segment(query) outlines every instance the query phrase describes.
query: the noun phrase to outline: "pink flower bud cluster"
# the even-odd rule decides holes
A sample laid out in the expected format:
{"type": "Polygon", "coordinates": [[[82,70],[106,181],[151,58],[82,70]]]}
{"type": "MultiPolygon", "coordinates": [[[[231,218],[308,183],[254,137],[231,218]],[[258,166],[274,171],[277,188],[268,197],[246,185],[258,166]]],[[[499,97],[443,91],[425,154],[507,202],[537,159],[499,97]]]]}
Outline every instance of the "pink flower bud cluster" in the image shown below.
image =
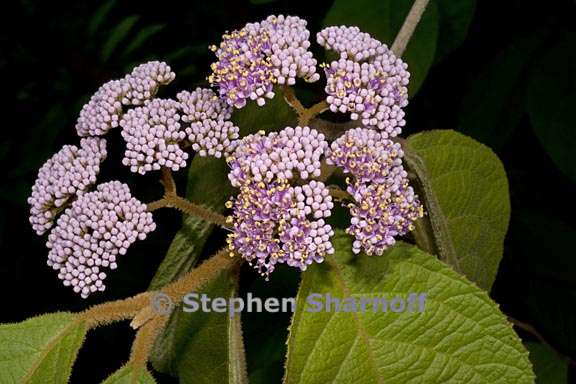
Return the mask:
{"type": "Polygon", "coordinates": [[[233,186],[239,187],[247,180],[270,182],[275,179],[288,180],[294,177],[297,171],[301,179],[320,176],[320,158],[328,147],[324,135],[313,129],[298,126],[294,128],[288,127],[279,132],[273,132],[265,136],[262,132],[245,137],[230,159],[228,160],[231,168],[229,178],[233,186]]]}
{"type": "Polygon", "coordinates": [[[282,15],[276,16],[271,15],[260,23],[251,23],[246,25],[246,30],[253,36],[267,34],[269,38],[269,52],[265,52],[270,57],[273,67],[273,74],[279,84],[286,84],[291,85],[295,84],[296,77],[300,77],[309,82],[314,82],[319,80],[320,76],[316,71],[317,61],[309,50],[310,44],[310,33],[306,27],[307,21],[295,16],[286,16],[282,15]]]}
{"type": "Polygon", "coordinates": [[[197,152],[199,156],[213,156],[219,158],[223,156],[228,156],[234,148],[234,143],[239,137],[239,128],[229,121],[231,114],[231,107],[218,98],[212,90],[206,89],[198,88],[192,92],[184,91],[179,93],[177,97],[181,104],[182,116],[182,121],[189,124],[185,129],[188,139],[192,145],[192,149],[197,152]]]}
{"type": "Polygon", "coordinates": [[[175,171],[186,166],[188,154],[180,148],[179,143],[186,138],[186,133],[181,129],[179,109],[181,104],[176,101],[168,99],[153,99],[145,102],[143,106],[132,109],[125,114],[120,123],[122,136],[126,142],[125,156],[122,161],[124,165],[129,166],[131,171],[142,174],[165,167],[175,171]]]}
{"type": "Polygon", "coordinates": [[[157,61],[153,61],[141,64],[134,68],[131,73],[123,79],[128,85],[128,89],[123,98],[123,104],[128,105],[141,105],[147,100],[153,98],[156,94],[160,85],[167,85],[175,79],[175,74],[166,63],[157,61]]]}
{"type": "Polygon", "coordinates": [[[321,182],[313,180],[301,186],[290,186],[289,182],[298,170],[301,179],[320,175],[320,157],[328,146],[322,134],[307,127],[287,127],[282,131],[265,136],[261,133],[248,136],[241,140],[232,156],[228,159],[231,169],[229,177],[233,185],[240,188],[240,193],[228,203],[228,207],[234,209],[229,219],[233,232],[228,239],[229,247],[232,253],[238,253],[257,268],[259,272],[266,276],[273,271],[277,263],[282,263],[305,270],[312,262],[322,262],[325,256],[334,252],[330,239],[334,232],[324,219],[330,216],[333,203],[327,187],[321,182]]]}
{"type": "Polygon", "coordinates": [[[356,128],[348,131],[332,143],[327,155],[327,163],[334,164],[353,176],[353,180],[347,179],[348,186],[347,190],[352,196],[355,202],[348,205],[352,218],[347,233],[355,237],[353,252],[358,253],[362,250],[369,255],[380,255],[395,242],[395,237],[404,235],[413,229],[413,222],[423,216],[423,208],[413,190],[408,184],[408,175],[402,164],[403,152],[399,144],[385,138],[382,133],[366,128],[356,128]]]}
{"type": "Polygon", "coordinates": [[[257,23],[249,23],[243,28],[223,35],[221,45],[211,47],[218,60],[211,65],[212,73],[208,78],[210,83],[218,88],[220,97],[229,105],[239,108],[244,107],[248,100],[255,100],[260,107],[265,104],[266,98],[270,99],[274,96],[273,87],[276,83],[293,85],[297,76],[301,77],[310,82],[317,81],[320,75],[316,71],[316,61],[308,49],[310,45],[309,38],[310,34],[306,27],[306,21],[297,17],[279,15],[281,16],[270,16],[264,21],[257,23]]]}
{"type": "Polygon", "coordinates": [[[349,173],[358,181],[364,183],[368,182],[385,183],[394,180],[405,178],[407,175],[402,165],[403,152],[400,144],[384,138],[382,134],[374,130],[363,128],[356,128],[349,130],[332,143],[327,155],[326,160],[327,164],[332,164],[342,169],[345,173],[349,173]]]}
{"type": "Polygon", "coordinates": [[[414,229],[413,222],[423,216],[423,207],[406,179],[402,184],[397,183],[392,185],[374,183],[370,184],[364,184],[356,182],[350,185],[347,190],[353,197],[356,202],[349,205],[352,217],[350,226],[345,232],[355,237],[352,250],[355,254],[363,250],[367,255],[380,255],[391,246],[395,244],[395,238],[401,236],[414,229]]]}
{"type": "Polygon", "coordinates": [[[130,245],[138,239],[143,240],[155,227],[151,213],[146,211],[146,205],[131,196],[128,186],[117,181],[100,184],[95,191],[87,193],[78,198],[59,218],[56,226],[49,235],[47,245],[49,251],[47,264],[58,272],[58,276],[66,286],[70,286],[84,298],[97,291],[102,291],[106,288],[102,281],[106,278],[105,268],[113,270],[117,268],[117,256],[125,254],[130,245]]]}
{"type": "Polygon", "coordinates": [[[408,104],[407,87],[410,75],[407,69],[407,65],[394,55],[386,46],[354,27],[343,27],[330,27],[320,32],[317,37],[318,41],[327,48],[334,49],[340,53],[340,58],[324,66],[327,79],[325,90],[327,94],[326,100],[332,112],[349,113],[352,120],[360,120],[364,126],[376,128],[381,131],[385,138],[393,137],[399,134],[405,124],[403,108],[408,104]]]}
{"type": "Polygon", "coordinates": [[[95,138],[83,138],[80,142],[80,148],[73,145],[66,145],[46,162],[40,169],[28,201],[30,208],[30,216],[29,220],[35,232],[39,235],[44,234],[53,224],[55,217],[65,206],[69,202],[85,192],[95,181],[100,169],[100,165],[107,155],[105,139],[95,138]]]}
{"type": "Polygon", "coordinates": [[[123,111],[123,105],[139,105],[156,95],[159,85],[171,82],[175,77],[169,66],[163,62],[151,61],[140,65],[134,68],[132,72],[120,80],[112,80],[102,85],[82,108],[76,124],[76,129],[79,136],[98,136],[105,135],[109,129],[118,127],[123,111]]]}
{"type": "Polygon", "coordinates": [[[324,29],[317,34],[317,40],[318,44],[329,50],[335,51],[339,54],[341,59],[348,59],[358,62],[368,60],[376,56],[385,55],[388,51],[387,47],[379,41],[373,38],[367,33],[361,32],[359,28],[355,26],[332,26],[324,29]]]}

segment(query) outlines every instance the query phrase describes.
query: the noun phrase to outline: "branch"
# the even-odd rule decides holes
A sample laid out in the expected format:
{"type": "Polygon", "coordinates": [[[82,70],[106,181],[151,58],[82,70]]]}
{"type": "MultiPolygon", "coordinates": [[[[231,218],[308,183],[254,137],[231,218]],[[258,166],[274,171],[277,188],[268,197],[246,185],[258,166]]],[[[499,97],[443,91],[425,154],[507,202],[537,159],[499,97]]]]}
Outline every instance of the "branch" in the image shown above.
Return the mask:
{"type": "Polygon", "coordinates": [[[137,332],[134,340],[132,346],[129,362],[132,363],[135,369],[145,369],[148,361],[149,355],[157,336],[163,328],[168,318],[167,316],[158,316],[153,319],[140,328],[137,332]]]}
{"type": "Polygon", "coordinates": [[[172,173],[170,169],[163,166],[161,170],[162,174],[161,183],[163,184],[165,191],[165,195],[175,195],[176,193],[176,186],[172,173]]]}
{"type": "Polygon", "coordinates": [[[211,223],[224,227],[226,226],[226,217],[220,214],[193,203],[179,196],[175,195],[169,195],[164,198],[166,203],[165,206],[175,208],[187,214],[195,216],[200,218],[211,223]]]}
{"type": "Polygon", "coordinates": [[[429,0],[415,0],[405,20],[392,45],[391,49],[397,57],[402,57],[403,54],[425,10],[429,0]]]}
{"type": "Polygon", "coordinates": [[[299,117],[304,113],[306,109],[302,104],[297,98],[295,94],[293,89],[289,86],[284,84],[281,88],[284,94],[284,98],[287,103],[293,108],[299,117]]]}
{"type": "Polygon", "coordinates": [[[576,364],[576,362],[569,357],[565,355],[552,346],[544,337],[541,333],[540,333],[531,325],[511,317],[508,317],[508,321],[518,328],[530,334],[535,337],[538,341],[552,350],[560,357],[569,361],[573,364],[576,364]]]}

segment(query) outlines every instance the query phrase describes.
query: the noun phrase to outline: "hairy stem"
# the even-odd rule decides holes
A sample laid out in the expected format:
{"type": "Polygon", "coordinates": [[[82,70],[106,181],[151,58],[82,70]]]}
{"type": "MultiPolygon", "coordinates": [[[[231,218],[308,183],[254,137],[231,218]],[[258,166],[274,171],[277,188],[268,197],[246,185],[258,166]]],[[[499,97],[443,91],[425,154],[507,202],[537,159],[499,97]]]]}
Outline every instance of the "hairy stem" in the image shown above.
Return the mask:
{"type": "Polygon", "coordinates": [[[218,213],[214,212],[199,205],[193,203],[186,199],[176,195],[167,195],[164,199],[166,202],[166,207],[171,207],[179,210],[187,214],[195,216],[200,218],[208,222],[224,227],[226,226],[226,217],[218,213]]]}
{"type": "Polygon", "coordinates": [[[101,325],[132,318],[145,306],[149,304],[149,293],[145,292],[130,298],[100,304],[92,307],[78,314],[79,319],[86,321],[88,328],[92,328],[101,325]]]}
{"type": "Polygon", "coordinates": [[[163,328],[168,318],[165,316],[159,316],[154,318],[140,328],[137,333],[132,346],[129,362],[133,365],[134,369],[146,369],[146,365],[148,361],[149,355],[155,340],[158,335],[163,328]]]}
{"type": "Polygon", "coordinates": [[[303,114],[306,109],[298,99],[295,94],[293,88],[287,85],[283,85],[282,88],[281,88],[284,94],[284,98],[287,103],[290,107],[292,107],[299,117],[303,114]]]}
{"type": "Polygon", "coordinates": [[[165,167],[162,167],[161,172],[162,173],[161,182],[163,184],[165,192],[165,195],[169,195],[176,194],[176,186],[172,173],[170,169],[165,167]]]}
{"type": "Polygon", "coordinates": [[[405,20],[392,45],[391,49],[397,57],[402,57],[403,54],[425,10],[429,0],[415,0],[405,20]]]}
{"type": "Polygon", "coordinates": [[[147,206],[147,210],[150,212],[152,212],[161,208],[167,207],[167,200],[164,198],[148,203],[147,206]]]}

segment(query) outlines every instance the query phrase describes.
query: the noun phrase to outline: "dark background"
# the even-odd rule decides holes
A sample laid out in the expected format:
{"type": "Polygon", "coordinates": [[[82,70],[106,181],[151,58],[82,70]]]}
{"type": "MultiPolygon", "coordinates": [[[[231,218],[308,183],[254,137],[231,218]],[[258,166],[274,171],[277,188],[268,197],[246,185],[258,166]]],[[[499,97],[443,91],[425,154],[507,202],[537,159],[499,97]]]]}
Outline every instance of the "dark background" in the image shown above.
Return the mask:
{"type": "MultiPolygon", "coordinates": [[[[0,60],[2,105],[0,211],[0,286],[2,297],[0,322],[20,321],[36,314],[61,310],[79,311],[92,304],[123,297],[145,290],[181,220],[176,213],[163,211],[154,215],[160,227],[144,242],[136,243],[107,281],[108,291],[84,301],[63,285],[46,263],[45,239],[35,235],[29,226],[26,200],[39,167],[64,144],[77,142],[74,126],[80,108],[101,83],[120,76],[135,64],[151,59],[166,60],[178,74],[175,82],[161,91],[167,96],[203,82],[213,57],[207,46],[218,42],[222,33],[273,13],[295,14],[308,20],[311,33],[316,34],[332,1],[274,1],[258,5],[246,0],[197,2],[165,0],[161,2],[40,2],[20,0],[3,3],[0,19],[0,60]]],[[[503,260],[492,295],[506,314],[531,325],[560,353],[576,360],[576,266],[574,221],[576,170],[576,6],[574,1],[553,0],[545,2],[479,0],[465,41],[450,53],[437,57],[424,83],[407,108],[407,134],[428,129],[457,129],[489,145],[501,158],[508,174],[512,204],[512,217],[503,260]]],[[[73,373],[72,382],[99,382],[119,367],[128,355],[133,333],[126,322],[90,332],[73,373]]],[[[117,130],[109,136],[109,160],[105,164],[100,181],[118,178],[129,183],[135,195],[143,201],[155,200],[162,191],[154,176],[137,177],[118,165],[122,150],[117,130]]],[[[284,338],[283,331],[265,335],[275,341],[265,348],[248,341],[249,369],[275,383],[281,374],[284,338]]],[[[289,324],[287,316],[267,319],[253,317],[244,322],[247,336],[264,332],[260,325],[273,322],[278,330],[289,324]]],[[[523,339],[532,340],[534,336],[520,332],[523,339]]],[[[242,284],[250,287],[253,274],[242,284]]],[[[254,289],[263,289],[258,282],[254,289]]]]}

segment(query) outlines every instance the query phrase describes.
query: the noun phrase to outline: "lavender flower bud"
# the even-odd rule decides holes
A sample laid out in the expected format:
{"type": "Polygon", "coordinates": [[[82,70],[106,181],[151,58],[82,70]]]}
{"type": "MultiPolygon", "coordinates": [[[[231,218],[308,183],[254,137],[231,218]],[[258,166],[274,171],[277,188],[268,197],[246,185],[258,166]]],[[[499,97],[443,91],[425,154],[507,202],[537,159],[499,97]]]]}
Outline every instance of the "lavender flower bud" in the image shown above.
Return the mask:
{"type": "Polygon", "coordinates": [[[86,191],[95,181],[100,169],[100,164],[106,157],[106,140],[98,138],[85,138],[80,140],[80,148],[72,145],[66,145],[46,162],[40,169],[28,201],[30,208],[30,216],[29,220],[35,232],[39,235],[44,234],[52,225],[55,217],[65,206],[69,202],[86,191]]]}
{"type": "Polygon", "coordinates": [[[120,122],[122,129],[121,133],[126,142],[126,149],[123,164],[130,167],[130,171],[142,174],[152,170],[158,170],[163,166],[175,171],[186,166],[188,154],[180,148],[179,143],[186,138],[186,133],[180,129],[180,116],[179,112],[180,104],[174,100],[166,99],[153,99],[145,102],[144,106],[138,107],[128,111],[120,122]]]}
{"type": "Polygon", "coordinates": [[[273,132],[266,136],[261,133],[250,135],[242,139],[234,153],[228,160],[231,169],[229,176],[232,185],[237,187],[248,181],[265,182],[276,180],[286,180],[294,178],[294,173],[298,172],[301,179],[320,176],[320,158],[328,146],[323,134],[313,129],[298,126],[294,128],[288,127],[279,132],[273,132]]]}
{"type": "Polygon", "coordinates": [[[97,91],[90,99],[88,103],[83,106],[76,124],[76,128],[78,136],[100,136],[106,134],[110,128],[117,127],[122,113],[122,100],[127,92],[129,85],[123,80],[111,80],[100,87],[97,91]]]}
{"type": "Polygon", "coordinates": [[[409,79],[409,74],[405,63],[389,52],[376,56],[368,62],[359,63],[351,60],[342,58],[329,64],[325,69],[327,77],[327,83],[325,90],[328,95],[326,99],[332,112],[349,113],[352,120],[360,120],[364,126],[376,128],[380,130],[384,138],[397,136],[405,124],[403,107],[408,104],[407,91],[407,86],[409,79]]]}
{"type": "Polygon", "coordinates": [[[212,156],[219,158],[223,156],[227,156],[234,150],[235,142],[239,137],[239,128],[229,121],[207,119],[193,123],[185,129],[188,139],[192,144],[192,149],[198,153],[201,157],[212,156]]]}
{"type": "Polygon", "coordinates": [[[117,181],[112,181],[98,186],[96,191],[87,193],[78,198],[59,218],[56,226],[49,235],[47,245],[49,251],[47,264],[58,272],[58,276],[66,286],[70,286],[85,299],[92,293],[106,289],[103,281],[107,275],[102,271],[107,268],[112,270],[117,268],[117,256],[125,254],[130,245],[138,239],[143,241],[149,232],[155,229],[152,214],[146,210],[146,205],[131,196],[128,186],[117,181]]]}
{"type": "Polygon", "coordinates": [[[326,256],[334,252],[330,239],[334,233],[330,225],[326,224],[323,218],[328,217],[333,204],[328,190],[322,182],[313,181],[300,187],[290,187],[286,181],[276,181],[269,183],[251,181],[242,186],[239,195],[230,201],[227,206],[233,208],[233,213],[229,220],[233,225],[233,232],[228,239],[229,247],[232,253],[238,253],[266,277],[273,271],[277,263],[282,263],[305,270],[312,262],[322,262],[326,256]]]}
{"type": "Polygon", "coordinates": [[[348,59],[359,62],[388,53],[388,49],[386,45],[373,38],[367,33],[361,32],[359,28],[354,26],[350,27],[346,26],[332,26],[324,29],[317,34],[317,40],[318,44],[329,50],[333,50],[340,54],[340,59],[348,59]]]}
{"type": "Polygon", "coordinates": [[[355,128],[348,131],[332,143],[330,148],[327,153],[326,162],[329,164],[333,164],[342,169],[345,173],[349,173],[357,180],[361,182],[373,182],[377,183],[396,182],[400,178],[405,178],[407,175],[403,168],[402,163],[403,152],[399,143],[395,143],[388,139],[383,138],[379,132],[365,128],[355,128]]]}
{"type": "Polygon", "coordinates": [[[193,92],[183,91],[177,94],[177,98],[181,105],[182,111],[182,122],[189,123],[199,122],[206,119],[219,120],[230,120],[232,112],[231,109],[228,105],[218,98],[216,94],[211,89],[196,88],[193,92]]]}
{"type": "Polygon", "coordinates": [[[406,179],[402,182],[391,185],[375,183],[371,184],[353,183],[348,188],[348,192],[354,197],[355,203],[351,203],[349,206],[352,217],[350,227],[345,231],[356,238],[353,244],[353,252],[358,253],[362,250],[369,255],[381,255],[386,249],[395,244],[395,237],[401,236],[414,229],[413,222],[423,216],[423,208],[406,179]]]}
{"type": "Polygon", "coordinates": [[[310,34],[306,27],[306,21],[296,17],[279,15],[281,16],[270,16],[264,21],[257,23],[250,23],[240,30],[225,34],[219,47],[211,46],[218,60],[211,67],[213,73],[208,77],[210,83],[218,88],[220,96],[229,105],[239,108],[243,108],[248,100],[254,100],[261,106],[265,104],[265,99],[274,97],[273,87],[275,83],[294,85],[296,77],[301,77],[310,82],[317,81],[320,75],[316,71],[316,61],[308,49],[310,45],[309,38],[310,34]]]}
{"type": "Polygon", "coordinates": [[[125,105],[141,105],[146,101],[154,97],[157,92],[160,85],[168,84],[175,79],[175,74],[166,63],[157,61],[152,61],[139,65],[133,69],[131,73],[123,79],[128,85],[128,90],[121,101],[125,105]]]}

